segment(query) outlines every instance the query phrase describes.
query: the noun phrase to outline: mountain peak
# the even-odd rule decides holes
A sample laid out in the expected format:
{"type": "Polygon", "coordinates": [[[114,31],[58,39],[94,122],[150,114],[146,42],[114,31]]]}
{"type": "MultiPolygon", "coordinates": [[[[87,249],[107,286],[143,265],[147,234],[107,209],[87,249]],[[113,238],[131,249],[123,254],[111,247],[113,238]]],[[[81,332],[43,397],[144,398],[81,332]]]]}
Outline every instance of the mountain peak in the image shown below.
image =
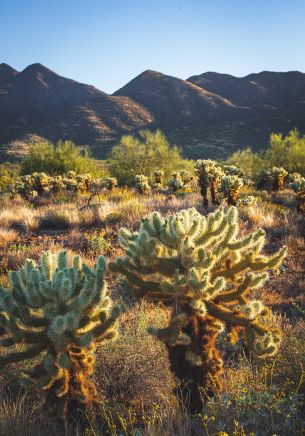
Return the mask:
{"type": "Polygon", "coordinates": [[[18,74],[18,71],[13,68],[9,65],[5,63],[0,63],[0,75],[4,75],[2,74],[8,75],[8,74],[13,76],[18,74]]]}
{"type": "Polygon", "coordinates": [[[33,63],[26,67],[20,74],[24,75],[25,74],[34,74],[32,75],[39,74],[44,74],[57,76],[57,74],[51,70],[40,63],[33,63]]]}

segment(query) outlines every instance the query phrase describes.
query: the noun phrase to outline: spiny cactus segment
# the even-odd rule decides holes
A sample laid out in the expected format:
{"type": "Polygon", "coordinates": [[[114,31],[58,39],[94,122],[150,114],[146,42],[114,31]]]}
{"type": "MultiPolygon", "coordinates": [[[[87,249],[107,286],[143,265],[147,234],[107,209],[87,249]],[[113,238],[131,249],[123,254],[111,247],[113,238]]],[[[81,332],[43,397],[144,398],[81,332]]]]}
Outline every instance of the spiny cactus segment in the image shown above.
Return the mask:
{"type": "Polygon", "coordinates": [[[105,266],[105,259],[100,256],[92,269],[82,262],[80,256],[75,256],[71,264],[68,263],[67,254],[64,250],[57,255],[46,252],[42,253],[38,264],[31,260],[27,260],[21,269],[10,273],[10,288],[0,288],[0,326],[6,331],[6,336],[0,342],[0,346],[8,349],[7,353],[2,352],[0,358],[0,369],[11,363],[32,359],[37,359],[32,369],[25,371],[23,381],[27,385],[34,385],[47,391],[46,404],[47,410],[61,418],[72,408],[78,405],[90,406],[96,396],[96,390],[90,378],[93,372],[96,346],[105,344],[116,337],[116,321],[119,315],[119,308],[112,305],[104,280],[105,266]]]}
{"type": "Polygon", "coordinates": [[[173,307],[171,320],[166,328],[150,328],[150,332],[164,342],[167,346],[173,372],[182,381],[188,381],[191,391],[190,406],[192,411],[200,410],[201,400],[198,386],[208,393],[221,387],[219,376],[222,370],[222,359],[218,349],[217,340],[222,331],[226,331],[228,340],[232,343],[236,342],[242,333],[247,346],[260,358],[271,356],[276,353],[280,340],[280,332],[272,325],[270,311],[259,301],[251,299],[251,291],[261,288],[268,278],[268,271],[277,271],[286,253],[286,247],[270,256],[266,256],[261,253],[265,239],[265,232],[261,229],[244,236],[239,236],[239,229],[237,209],[232,207],[225,211],[222,207],[205,218],[194,209],[184,210],[165,218],[155,211],[149,218],[143,220],[138,232],[122,229],[119,238],[121,244],[125,251],[125,257],[118,259],[109,266],[113,272],[121,274],[129,281],[137,297],[143,297],[158,301],[172,302],[173,307]]]}

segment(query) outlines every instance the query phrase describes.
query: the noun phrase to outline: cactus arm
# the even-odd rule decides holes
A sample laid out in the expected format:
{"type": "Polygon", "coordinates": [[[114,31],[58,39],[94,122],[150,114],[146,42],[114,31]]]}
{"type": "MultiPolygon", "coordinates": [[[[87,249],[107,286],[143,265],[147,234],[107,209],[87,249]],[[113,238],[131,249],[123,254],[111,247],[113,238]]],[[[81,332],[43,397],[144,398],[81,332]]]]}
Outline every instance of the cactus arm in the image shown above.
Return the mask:
{"type": "Polygon", "coordinates": [[[119,272],[125,276],[131,283],[139,288],[143,294],[146,292],[152,292],[150,291],[156,292],[161,294],[161,288],[159,283],[151,281],[145,281],[139,276],[126,269],[122,266],[119,267],[119,269],[115,263],[110,263],[112,264],[109,264],[110,269],[115,272],[119,272]]]}
{"type": "Polygon", "coordinates": [[[247,326],[250,322],[248,318],[245,315],[241,314],[233,314],[231,311],[224,307],[219,305],[212,302],[206,302],[206,306],[209,314],[216,318],[229,324],[236,325],[247,326]]]}
{"type": "Polygon", "coordinates": [[[34,358],[35,357],[41,353],[44,349],[44,344],[39,344],[37,345],[32,347],[27,349],[27,350],[19,352],[13,352],[5,356],[1,356],[0,359],[0,369],[2,369],[8,364],[17,362],[34,358]]]}
{"type": "Polygon", "coordinates": [[[250,291],[249,287],[251,283],[251,277],[247,276],[239,287],[234,291],[223,293],[217,296],[214,300],[216,304],[218,303],[231,302],[238,301],[240,298],[245,296],[248,291],[250,291]]]}

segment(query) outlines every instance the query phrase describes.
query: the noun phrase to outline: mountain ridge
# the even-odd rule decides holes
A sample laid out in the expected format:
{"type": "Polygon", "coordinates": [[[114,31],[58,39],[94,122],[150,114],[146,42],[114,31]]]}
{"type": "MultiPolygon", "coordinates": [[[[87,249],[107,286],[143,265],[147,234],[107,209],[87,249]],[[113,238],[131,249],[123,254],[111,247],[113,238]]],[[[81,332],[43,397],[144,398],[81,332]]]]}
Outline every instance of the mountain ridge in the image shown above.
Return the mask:
{"type": "Polygon", "coordinates": [[[185,80],[153,70],[145,70],[111,95],[91,85],[84,84],[61,76],[40,63],[31,64],[20,72],[3,62],[0,67],[0,160],[18,159],[26,153],[30,142],[39,139],[55,141],[62,139],[70,139],[79,145],[88,145],[95,156],[104,158],[114,143],[118,141],[122,134],[135,133],[142,128],[161,128],[169,138],[183,149],[185,155],[192,158],[205,157],[217,158],[226,156],[239,148],[250,146],[256,150],[266,147],[269,135],[273,131],[287,132],[295,127],[305,131],[305,74],[298,71],[280,72],[264,71],[240,77],[214,72],[208,72],[192,76],[185,80]]]}

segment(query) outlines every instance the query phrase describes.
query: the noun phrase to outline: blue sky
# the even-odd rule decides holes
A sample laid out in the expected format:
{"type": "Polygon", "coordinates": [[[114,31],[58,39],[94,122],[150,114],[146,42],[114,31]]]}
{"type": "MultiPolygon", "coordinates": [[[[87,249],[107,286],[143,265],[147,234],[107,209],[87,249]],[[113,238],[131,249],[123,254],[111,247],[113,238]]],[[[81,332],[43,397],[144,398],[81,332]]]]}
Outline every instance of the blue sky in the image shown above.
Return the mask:
{"type": "Polygon", "coordinates": [[[252,72],[267,70],[279,71],[298,70],[305,72],[305,0],[299,0],[107,0],[0,0],[0,62],[5,62],[19,70],[34,62],[40,62],[62,75],[94,85],[108,93],[112,93],[147,68],[182,78],[208,71],[214,71],[242,76],[252,72]]]}

